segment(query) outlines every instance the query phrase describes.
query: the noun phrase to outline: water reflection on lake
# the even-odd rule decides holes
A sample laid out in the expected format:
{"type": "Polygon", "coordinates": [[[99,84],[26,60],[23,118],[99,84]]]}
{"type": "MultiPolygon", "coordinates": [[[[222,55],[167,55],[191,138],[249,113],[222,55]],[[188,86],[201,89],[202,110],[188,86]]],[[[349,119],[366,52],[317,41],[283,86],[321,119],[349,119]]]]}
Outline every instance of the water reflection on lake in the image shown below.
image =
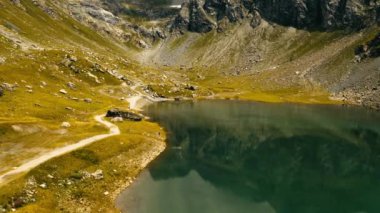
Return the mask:
{"type": "Polygon", "coordinates": [[[117,201],[117,206],[124,211],[142,213],[161,213],[173,212],[177,213],[226,212],[300,213],[315,212],[380,212],[380,113],[354,107],[251,103],[250,102],[202,101],[198,102],[160,103],[149,106],[146,111],[153,121],[160,123],[168,132],[168,148],[138,179],[134,184],[120,195],[117,201]]]}

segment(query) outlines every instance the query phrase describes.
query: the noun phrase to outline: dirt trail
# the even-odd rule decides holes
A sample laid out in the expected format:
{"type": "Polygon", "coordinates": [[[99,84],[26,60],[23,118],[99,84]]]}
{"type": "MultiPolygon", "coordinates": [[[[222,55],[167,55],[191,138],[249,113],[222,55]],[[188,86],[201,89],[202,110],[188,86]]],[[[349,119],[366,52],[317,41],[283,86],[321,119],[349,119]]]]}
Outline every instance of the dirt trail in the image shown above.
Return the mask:
{"type": "Polygon", "coordinates": [[[104,115],[98,115],[94,117],[97,122],[106,126],[109,130],[109,134],[103,134],[90,137],[82,140],[74,144],[59,148],[56,149],[42,155],[23,164],[4,174],[0,175],[0,185],[10,181],[14,177],[19,174],[27,172],[32,169],[49,160],[56,157],[60,156],[78,149],[100,140],[117,135],[120,135],[120,131],[119,127],[109,122],[104,120],[104,115]]]}
{"type": "Polygon", "coordinates": [[[126,100],[129,102],[129,107],[134,110],[141,111],[144,106],[154,102],[167,101],[171,99],[165,98],[153,97],[147,94],[145,94],[139,91],[138,88],[143,85],[139,84],[138,84],[136,85],[131,87],[131,89],[137,94],[135,95],[130,97],[126,100]]]}

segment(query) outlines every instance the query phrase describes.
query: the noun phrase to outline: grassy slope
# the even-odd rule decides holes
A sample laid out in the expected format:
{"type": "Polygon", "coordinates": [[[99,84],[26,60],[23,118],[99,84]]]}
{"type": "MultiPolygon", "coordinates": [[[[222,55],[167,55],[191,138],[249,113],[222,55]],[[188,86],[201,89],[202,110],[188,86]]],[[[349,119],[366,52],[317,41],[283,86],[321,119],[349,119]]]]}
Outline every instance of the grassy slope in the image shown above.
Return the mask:
{"type": "Polygon", "coordinates": [[[93,212],[98,210],[101,212],[117,212],[114,208],[114,199],[121,187],[125,187],[141,171],[142,167],[164,148],[164,138],[165,134],[158,125],[147,122],[136,123],[130,122],[125,122],[119,124],[123,134],[91,145],[81,150],[59,157],[48,162],[33,170],[7,187],[3,188],[0,194],[0,201],[5,202],[9,199],[9,195],[16,197],[21,196],[26,182],[31,178],[36,180],[36,184],[46,183],[49,187],[45,189],[37,187],[36,198],[37,202],[30,204],[18,210],[22,212],[93,212]],[[95,180],[92,178],[85,178],[82,180],[81,172],[94,172],[99,169],[103,171],[104,179],[100,180],[95,180]],[[55,178],[49,178],[48,175],[52,175],[55,178]],[[109,191],[109,195],[103,194],[109,191]]]}
{"type": "MultiPolygon", "coordinates": [[[[122,58],[128,58],[129,52],[110,38],[105,38],[70,18],[55,8],[60,15],[58,19],[53,19],[30,1],[21,1],[26,11],[6,1],[1,3],[0,23],[7,34],[0,33],[0,56],[6,58],[6,62],[0,66],[0,83],[19,84],[15,91],[5,91],[5,95],[0,100],[0,136],[1,164],[5,163],[0,172],[4,172],[21,163],[27,159],[52,148],[74,143],[81,139],[106,132],[105,128],[95,123],[93,115],[103,113],[111,107],[128,107],[128,103],[114,96],[101,93],[104,88],[118,88],[122,81],[116,79],[110,75],[93,69],[96,62],[106,69],[116,69],[125,74],[135,75],[137,79],[142,74],[133,70],[140,68],[132,62],[126,64],[122,58]],[[78,58],[74,65],[80,72],[76,72],[60,63],[68,53],[78,58]],[[62,121],[69,121],[72,126],[65,134],[60,127],[62,121]],[[15,125],[21,126],[31,132],[16,132],[11,128],[15,125]],[[73,90],[67,86],[68,82],[74,82],[76,86],[73,90]],[[102,83],[97,83],[89,73],[98,77],[102,83]],[[59,89],[65,89],[69,94],[60,94],[59,89]],[[83,98],[91,98],[93,103],[84,102],[83,98]],[[47,86],[41,87],[42,82],[46,82],[47,86]],[[30,85],[33,92],[27,91],[30,85]],[[34,48],[28,50],[32,43],[34,48]],[[20,40],[17,46],[15,40],[20,40]],[[74,110],[67,110],[68,106],[74,110]],[[15,151],[16,155],[9,151],[15,151]]],[[[0,189],[0,206],[9,207],[11,198],[20,196],[25,190],[26,180],[30,177],[35,177],[38,183],[45,180],[49,186],[48,190],[37,189],[36,202],[21,209],[26,212],[44,211],[49,212],[56,211],[65,206],[64,200],[72,211],[85,206],[95,209],[100,208],[114,210],[112,198],[106,199],[110,202],[104,202],[103,187],[112,194],[125,184],[125,177],[134,178],[142,168],[142,162],[147,162],[158,154],[158,150],[163,148],[164,134],[158,125],[145,122],[139,123],[124,122],[120,124],[122,135],[102,141],[85,148],[95,155],[98,160],[94,163],[69,154],[50,161],[38,168],[4,186],[0,189]],[[105,179],[101,181],[88,180],[76,183],[66,188],[57,187],[59,181],[69,179],[75,171],[84,170],[91,172],[97,169],[104,169],[105,179]],[[114,175],[110,169],[110,163],[120,172],[114,175]],[[54,180],[47,179],[45,173],[52,173],[54,180]],[[85,205],[79,201],[79,196],[88,201],[85,205]],[[159,137],[156,132],[161,132],[159,137]],[[52,167],[57,168],[53,172],[52,167]]]]}

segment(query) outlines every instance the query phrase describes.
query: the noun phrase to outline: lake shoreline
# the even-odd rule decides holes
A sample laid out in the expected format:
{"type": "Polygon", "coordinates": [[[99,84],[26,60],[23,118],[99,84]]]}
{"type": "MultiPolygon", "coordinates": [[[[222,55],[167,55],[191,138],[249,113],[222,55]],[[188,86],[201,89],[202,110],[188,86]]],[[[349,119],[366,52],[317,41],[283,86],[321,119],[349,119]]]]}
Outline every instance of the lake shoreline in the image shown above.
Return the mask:
{"type": "MultiPolygon", "coordinates": [[[[342,101],[330,99],[332,100],[329,102],[302,102],[294,101],[296,102],[290,101],[268,101],[260,99],[245,98],[241,98],[235,99],[234,97],[224,96],[203,97],[191,98],[186,98],[182,97],[176,100],[176,98],[156,99],[152,97],[147,98],[146,96],[141,95],[135,96],[129,99],[128,101],[132,107],[130,109],[137,111],[143,114],[143,108],[158,102],[177,102],[188,101],[192,102],[201,101],[236,101],[249,103],[252,102],[272,104],[286,104],[309,105],[330,105],[343,106],[362,107],[362,106],[350,103],[351,104],[340,102],[342,101]],[[143,103],[138,104],[139,100],[143,103]],[[130,99],[133,103],[129,102],[130,99]]],[[[165,146],[154,158],[151,158],[147,164],[140,168],[139,173],[132,178],[134,179],[129,182],[127,182],[112,194],[112,198],[116,206],[117,199],[123,191],[127,190],[137,179],[140,175],[149,165],[152,162],[163,152],[164,152],[167,147],[166,141],[165,146]]],[[[149,122],[150,120],[149,116],[148,118],[149,122]]],[[[153,122],[159,125],[159,123],[153,122]]],[[[367,108],[366,106],[362,108],[367,108]]],[[[367,109],[374,110],[369,108],[367,109]]]]}
{"type": "Polygon", "coordinates": [[[116,208],[119,210],[116,205],[117,199],[123,191],[128,189],[137,179],[140,175],[149,165],[152,162],[163,152],[164,152],[167,146],[166,147],[166,142],[165,142],[159,146],[157,151],[150,152],[150,153],[146,155],[151,156],[146,158],[146,163],[140,167],[138,172],[131,180],[124,183],[124,185],[122,185],[116,190],[112,193],[111,194],[111,198],[113,201],[115,205],[115,209],[116,208]]]}
{"type": "MultiPolygon", "coordinates": [[[[113,177],[113,181],[107,181],[107,188],[113,189],[102,192],[107,194],[107,204],[104,206],[112,209],[116,208],[116,199],[120,194],[123,191],[129,188],[143,171],[166,149],[166,135],[167,133],[158,123],[154,122],[154,126],[145,129],[133,128],[131,129],[139,132],[137,133],[145,137],[146,132],[153,131],[161,131],[160,140],[155,136],[146,138],[149,143],[149,149],[139,145],[139,154],[129,155],[125,156],[127,160],[132,161],[135,166],[129,168],[131,169],[126,169],[126,173],[127,174],[113,177]]],[[[175,99],[164,99],[157,100],[151,97],[147,98],[142,96],[141,97],[132,99],[137,107],[130,110],[142,111],[144,107],[157,102],[163,102],[200,101],[206,100],[225,101],[230,101],[266,103],[266,101],[241,98],[237,99],[230,99],[227,97],[217,96],[219,97],[201,97],[189,99],[185,98],[180,99],[179,101],[175,99]],[[137,104],[141,99],[145,99],[142,104],[137,104]]],[[[115,155],[111,158],[115,159],[113,166],[117,166],[123,164],[122,160],[116,159],[120,155],[119,151],[112,154],[112,152],[108,155],[115,155]]],[[[15,182],[20,184],[27,182],[28,178],[35,176],[36,171],[32,171],[31,174],[27,174],[26,176],[15,182]]],[[[74,208],[83,206],[83,204],[71,200],[68,202],[63,202],[74,207],[74,208]]],[[[104,146],[105,142],[100,141],[90,146],[93,147],[99,147],[104,146]]],[[[54,163],[48,162],[46,164],[36,168],[37,171],[45,169],[46,165],[54,165],[54,163]]],[[[85,203],[89,209],[94,206],[91,200],[85,203]]],[[[283,104],[296,104],[305,105],[305,103],[297,103],[284,101],[283,104]]],[[[328,104],[324,103],[311,103],[309,104],[324,105],[331,105],[331,103],[328,104]]],[[[73,155],[70,153],[58,159],[66,159],[67,157],[73,155]]],[[[124,137],[130,137],[131,133],[127,132],[123,132],[125,133],[124,137]]],[[[95,186],[99,186],[96,180],[90,182],[95,186]]],[[[68,168],[73,171],[78,170],[78,168],[72,167],[68,168]]],[[[149,118],[145,123],[153,123],[149,118]]],[[[126,122],[117,124],[124,125],[130,122],[126,122]]],[[[334,103],[333,105],[344,105],[342,104],[334,103]]],[[[53,190],[54,193],[62,193],[57,191],[53,190]]],[[[100,202],[95,199],[94,203],[100,202]]],[[[26,209],[28,209],[28,205],[25,205],[26,209]]],[[[279,104],[278,102],[272,103],[273,104],[279,104]]],[[[93,167],[89,167],[93,171],[93,167]]],[[[85,147],[87,150],[89,147],[85,147]]],[[[57,164],[63,166],[59,163],[57,164]]]]}

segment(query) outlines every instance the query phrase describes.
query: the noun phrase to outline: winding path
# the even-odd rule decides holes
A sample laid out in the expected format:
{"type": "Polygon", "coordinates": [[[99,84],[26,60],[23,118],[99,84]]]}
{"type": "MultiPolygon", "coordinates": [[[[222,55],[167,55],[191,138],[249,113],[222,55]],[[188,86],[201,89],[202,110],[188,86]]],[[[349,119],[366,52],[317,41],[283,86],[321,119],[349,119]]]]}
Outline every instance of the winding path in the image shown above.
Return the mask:
{"type": "Polygon", "coordinates": [[[138,87],[143,86],[140,84],[138,84],[131,87],[131,90],[138,94],[127,98],[127,100],[129,103],[129,108],[135,110],[140,111],[142,107],[148,103],[158,102],[163,101],[167,101],[171,99],[165,98],[153,97],[147,94],[144,94],[137,89],[138,87]],[[138,103],[142,101],[146,101],[146,103],[138,103]]]}
{"type": "Polygon", "coordinates": [[[94,117],[97,122],[102,124],[109,129],[109,134],[103,134],[90,137],[82,140],[74,144],[69,145],[64,147],[58,148],[42,155],[25,163],[18,167],[4,174],[0,175],[0,185],[8,181],[16,175],[27,172],[32,169],[49,160],[56,157],[60,156],[78,149],[100,140],[117,135],[120,135],[120,131],[119,127],[109,122],[104,120],[105,115],[98,115],[94,117]]]}

